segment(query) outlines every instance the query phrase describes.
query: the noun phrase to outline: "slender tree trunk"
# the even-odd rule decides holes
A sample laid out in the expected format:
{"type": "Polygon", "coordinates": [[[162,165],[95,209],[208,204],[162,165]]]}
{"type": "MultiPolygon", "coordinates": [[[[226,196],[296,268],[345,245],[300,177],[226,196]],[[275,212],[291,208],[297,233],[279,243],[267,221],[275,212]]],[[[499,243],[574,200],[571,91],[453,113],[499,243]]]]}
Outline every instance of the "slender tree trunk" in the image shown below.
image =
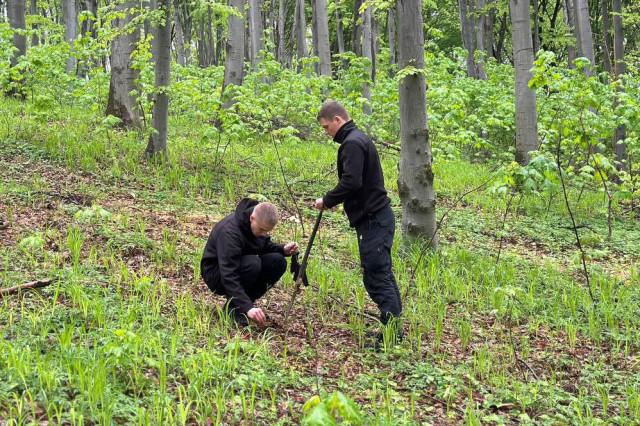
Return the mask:
{"type": "Polygon", "coordinates": [[[66,71],[68,75],[75,72],[77,60],[76,59],[73,51],[74,41],[77,35],[77,17],[76,0],[63,0],[62,3],[63,16],[65,28],[65,41],[69,43],[70,50],[70,54],[66,64],[66,71]]]}
{"type": "Polygon", "coordinates": [[[467,67],[467,76],[471,78],[477,78],[477,73],[474,58],[475,53],[474,32],[475,25],[474,12],[474,0],[458,0],[460,12],[461,31],[462,33],[463,45],[467,53],[466,63],[467,67]]]}
{"type": "Polygon", "coordinates": [[[395,14],[395,10],[389,7],[387,15],[387,24],[389,45],[390,65],[390,77],[394,77],[394,71],[393,67],[396,63],[396,35],[395,14]]]}
{"type": "Polygon", "coordinates": [[[603,58],[603,68],[611,75],[613,72],[611,61],[611,49],[612,45],[610,31],[610,17],[609,6],[610,0],[601,0],[600,4],[601,6],[602,26],[603,36],[602,40],[603,46],[602,50],[603,58]]]}
{"type": "Polygon", "coordinates": [[[260,59],[260,53],[263,48],[262,44],[263,28],[260,11],[261,9],[261,0],[249,0],[249,23],[250,45],[250,61],[253,70],[257,70],[260,59]]]}
{"type": "Polygon", "coordinates": [[[575,15],[573,11],[573,0],[563,0],[564,16],[564,22],[569,28],[569,33],[565,36],[569,39],[569,43],[567,46],[567,55],[568,67],[571,69],[575,68],[574,62],[577,56],[576,51],[576,43],[574,17],[575,15]]]}
{"type": "Polygon", "coordinates": [[[485,44],[486,35],[485,37],[486,21],[485,0],[476,0],[477,14],[478,12],[476,23],[476,37],[477,49],[480,53],[477,59],[477,78],[483,80],[487,80],[487,75],[485,67],[485,58],[487,57],[487,53],[485,49],[485,44]]]}
{"type": "MultiPolygon", "coordinates": [[[[613,18],[614,36],[614,77],[616,81],[620,83],[623,75],[626,73],[626,66],[624,60],[624,35],[623,28],[621,0],[613,0],[612,6],[612,10],[614,14],[613,18]]],[[[616,167],[620,170],[629,171],[627,155],[626,144],[623,142],[626,137],[626,127],[622,125],[616,128],[614,135],[613,147],[616,159],[616,167]]],[[[618,91],[623,90],[619,84],[616,87],[618,91]]]]}
{"type": "Polygon", "coordinates": [[[214,64],[215,52],[215,46],[213,36],[213,15],[212,17],[213,12],[210,3],[207,7],[207,22],[206,26],[207,40],[206,47],[207,66],[214,64]]]}
{"type": "Polygon", "coordinates": [[[307,29],[305,11],[306,11],[305,2],[304,0],[296,0],[298,4],[297,8],[298,12],[297,17],[298,17],[297,21],[298,25],[296,29],[297,41],[296,40],[297,52],[297,56],[299,61],[304,58],[308,58],[307,41],[306,33],[307,29]]]}
{"type": "MultiPolygon", "coordinates": [[[[421,73],[413,73],[404,77],[399,83],[399,97],[401,140],[401,155],[397,185],[403,211],[402,226],[404,234],[411,239],[424,238],[431,238],[432,248],[437,248],[436,198],[433,186],[434,177],[427,114],[426,89],[425,75],[421,73]]],[[[422,12],[422,2],[418,0],[397,0],[398,34],[398,59],[399,71],[409,66],[424,70],[424,42],[422,12]]]]}
{"type": "Polygon", "coordinates": [[[352,44],[352,51],[358,56],[362,56],[361,43],[362,30],[361,27],[358,23],[360,16],[360,8],[362,4],[362,0],[354,0],[353,28],[352,35],[353,35],[352,44]]]}
{"type": "MultiPolygon", "coordinates": [[[[336,36],[338,48],[338,53],[342,55],[345,51],[344,34],[343,30],[341,14],[340,13],[339,0],[336,0],[335,4],[336,6],[335,12],[336,24],[336,36]]],[[[342,59],[342,68],[346,69],[348,65],[346,60],[342,59]]]]}
{"type": "Polygon", "coordinates": [[[529,0],[509,0],[512,31],[513,51],[515,75],[516,123],[516,151],[515,160],[525,166],[530,160],[530,151],[537,150],[538,146],[536,99],[535,91],[531,90],[528,85],[531,78],[530,70],[533,66],[533,49],[531,29],[530,8],[529,0]]]}
{"type": "Polygon", "coordinates": [[[319,75],[331,77],[332,74],[331,63],[330,38],[329,33],[327,9],[327,4],[326,0],[314,0],[316,7],[317,31],[317,36],[318,58],[319,58],[318,67],[319,75]]]}
{"type": "Polygon", "coordinates": [[[494,38],[495,16],[495,7],[493,6],[494,0],[488,0],[486,5],[491,5],[488,10],[488,12],[485,24],[485,37],[484,44],[487,53],[487,57],[495,57],[494,44],[494,38]]]}
{"type": "Polygon", "coordinates": [[[170,58],[171,36],[171,4],[170,0],[158,0],[158,6],[164,15],[157,31],[157,50],[156,48],[157,57],[155,65],[155,89],[156,93],[153,108],[153,127],[156,131],[151,133],[146,150],[147,157],[152,157],[158,154],[162,153],[165,162],[167,158],[168,103],[169,105],[169,98],[166,92],[170,82],[170,58]]]}
{"type": "MultiPolygon", "coordinates": [[[[222,93],[224,99],[226,88],[230,85],[241,86],[243,81],[243,65],[245,40],[244,23],[244,0],[228,0],[228,6],[234,9],[241,16],[229,15],[228,32],[226,51],[225,72],[222,93]]],[[[223,108],[228,109],[234,104],[233,100],[229,97],[224,104],[223,108]]]]}
{"type": "Polygon", "coordinates": [[[507,13],[505,12],[502,17],[501,22],[501,27],[498,42],[496,48],[496,59],[498,63],[502,63],[502,54],[504,43],[506,37],[507,17],[507,13]]]}
{"type": "MultiPolygon", "coordinates": [[[[26,30],[25,13],[25,0],[8,0],[7,5],[7,12],[11,28],[14,30],[26,30]]],[[[13,32],[13,46],[15,50],[11,58],[11,67],[14,67],[18,63],[18,58],[26,54],[27,43],[26,42],[26,36],[17,32],[13,32]]]]}
{"type": "Polygon", "coordinates": [[[380,52],[380,47],[378,42],[380,34],[380,25],[379,21],[375,17],[375,15],[372,10],[371,15],[371,45],[372,53],[371,57],[372,63],[372,82],[375,84],[377,72],[377,57],[380,52]]]}
{"type": "Polygon", "coordinates": [[[587,58],[590,62],[591,66],[585,68],[584,73],[589,76],[593,75],[595,62],[594,44],[589,16],[588,0],[574,0],[578,45],[579,56],[587,58]]]}
{"type": "MultiPolygon", "coordinates": [[[[311,4],[312,14],[311,28],[312,32],[312,39],[313,57],[319,57],[318,44],[317,21],[316,0],[310,0],[311,4]]],[[[319,65],[317,61],[314,65],[315,74],[319,74],[319,65]]]]}
{"type": "Polygon", "coordinates": [[[216,53],[214,61],[217,66],[221,63],[222,59],[223,47],[224,27],[222,23],[217,23],[216,28],[216,43],[215,41],[216,47],[216,53]]]}
{"type": "Polygon", "coordinates": [[[276,40],[277,28],[275,20],[275,0],[270,0],[269,17],[269,27],[270,29],[269,34],[269,38],[272,46],[277,46],[276,44],[276,40]]]}
{"type": "MultiPolygon", "coordinates": [[[[32,29],[36,31],[33,35],[31,41],[31,45],[36,47],[39,43],[39,39],[37,33],[37,30],[39,26],[37,23],[33,23],[35,24],[32,24],[32,29]]],[[[38,15],[37,2],[37,0],[30,0],[30,14],[33,15],[38,15]]]]}
{"type": "Polygon", "coordinates": [[[540,40],[539,19],[540,21],[539,14],[539,9],[538,0],[533,0],[533,6],[534,16],[533,23],[534,21],[533,36],[533,44],[534,58],[540,48],[540,40]]]}
{"type": "MultiPolygon", "coordinates": [[[[371,6],[364,10],[362,28],[363,32],[362,49],[363,58],[367,58],[372,62],[372,45],[371,22],[372,8],[371,6]]],[[[363,82],[363,97],[369,101],[363,105],[363,112],[366,114],[372,114],[371,101],[371,82],[363,82]]],[[[365,67],[365,71],[371,77],[371,66],[365,67]]]]}
{"type": "Polygon", "coordinates": [[[186,58],[184,52],[184,39],[182,21],[182,11],[180,8],[178,0],[174,0],[174,21],[175,35],[176,45],[177,63],[183,66],[186,66],[186,58]]]}
{"type": "Polygon", "coordinates": [[[198,37],[197,47],[198,53],[198,64],[200,68],[206,68],[208,63],[207,58],[207,45],[205,35],[205,19],[201,18],[198,23],[197,35],[198,37]]]}
{"type": "Polygon", "coordinates": [[[281,63],[283,67],[288,63],[287,59],[285,39],[285,26],[286,22],[285,7],[285,0],[279,0],[278,15],[278,37],[277,60],[281,63]]]}
{"type": "Polygon", "coordinates": [[[123,127],[136,127],[140,126],[141,113],[136,103],[136,99],[131,93],[137,88],[136,81],[139,77],[139,72],[132,67],[132,55],[140,36],[139,28],[129,28],[131,22],[137,16],[129,12],[137,7],[138,1],[128,1],[116,6],[116,10],[125,14],[124,19],[116,18],[115,25],[119,32],[112,44],[110,60],[111,68],[109,94],[105,115],[112,115],[121,119],[123,127]]]}

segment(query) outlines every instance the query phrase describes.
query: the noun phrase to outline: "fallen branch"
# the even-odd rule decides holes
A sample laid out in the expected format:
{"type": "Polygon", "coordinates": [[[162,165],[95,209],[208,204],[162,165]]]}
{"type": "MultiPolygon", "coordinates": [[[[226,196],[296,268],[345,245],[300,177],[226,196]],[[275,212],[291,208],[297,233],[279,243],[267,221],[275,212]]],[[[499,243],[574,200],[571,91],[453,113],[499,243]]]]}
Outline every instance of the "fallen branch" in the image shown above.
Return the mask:
{"type": "Polygon", "coordinates": [[[0,295],[9,295],[21,292],[21,291],[26,290],[40,288],[50,285],[54,281],[51,279],[46,280],[39,280],[23,284],[8,288],[4,289],[0,289],[0,295]]]}

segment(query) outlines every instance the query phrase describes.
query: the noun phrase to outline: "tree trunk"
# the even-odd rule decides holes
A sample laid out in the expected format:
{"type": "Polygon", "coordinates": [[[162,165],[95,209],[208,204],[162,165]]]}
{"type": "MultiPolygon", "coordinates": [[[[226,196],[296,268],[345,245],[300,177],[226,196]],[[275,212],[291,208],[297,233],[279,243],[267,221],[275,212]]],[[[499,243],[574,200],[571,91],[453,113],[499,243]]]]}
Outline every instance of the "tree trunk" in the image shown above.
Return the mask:
{"type": "MultiPolygon", "coordinates": [[[[612,10],[614,14],[613,18],[614,34],[614,77],[616,81],[620,82],[622,77],[626,72],[626,66],[624,60],[624,36],[622,18],[622,13],[621,0],[613,0],[612,6],[612,10]]],[[[626,127],[622,125],[616,128],[614,135],[613,147],[616,159],[616,165],[619,170],[628,170],[626,143],[619,143],[624,140],[626,136],[626,127]]],[[[623,90],[620,85],[616,85],[618,91],[623,90]]]]}
{"type": "Polygon", "coordinates": [[[589,76],[593,75],[595,62],[594,44],[593,39],[589,16],[588,0],[574,0],[578,47],[579,55],[586,58],[590,61],[591,66],[585,68],[584,73],[589,76]]]}
{"type": "MultiPolygon", "coordinates": [[[[372,8],[371,6],[364,10],[362,28],[363,32],[362,49],[363,57],[372,61],[372,45],[371,22],[372,8]]],[[[363,105],[363,112],[366,114],[372,114],[371,101],[371,89],[370,82],[363,82],[363,98],[365,98],[369,101],[363,105]]],[[[367,66],[364,71],[371,77],[371,66],[367,66]]]]}
{"type": "Polygon", "coordinates": [[[354,0],[353,28],[352,35],[353,35],[352,44],[352,51],[358,56],[362,56],[361,43],[361,35],[362,37],[361,25],[358,24],[358,20],[360,17],[360,8],[362,4],[362,0],[354,0]]]}
{"type": "Polygon", "coordinates": [[[610,26],[610,14],[608,5],[609,5],[610,0],[601,0],[600,4],[601,6],[602,26],[603,36],[602,40],[603,46],[602,52],[603,56],[603,69],[612,75],[613,71],[611,61],[611,49],[612,43],[611,44],[610,26]]]}
{"type": "Polygon", "coordinates": [[[260,53],[263,48],[262,44],[263,28],[260,10],[261,10],[261,0],[249,0],[249,31],[250,39],[249,43],[250,51],[250,61],[252,69],[256,71],[260,60],[260,53]]]}
{"type": "MultiPolygon", "coordinates": [[[[244,19],[244,0],[228,0],[228,6],[236,10],[240,17],[233,15],[229,15],[228,32],[226,51],[225,70],[222,93],[224,99],[226,88],[230,85],[241,86],[243,81],[244,48],[245,44],[244,19]]],[[[234,103],[232,98],[228,98],[223,106],[224,110],[230,108],[234,103]]]]}
{"type": "Polygon", "coordinates": [[[487,18],[485,24],[485,36],[484,45],[487,53],[487,57],[495,57],[494,44],[495,13],[495,7],[493,6],[494,0],[488,0],[487,4],[492,6],[488,10],[487,18]]]}
{"type": "Polygon", "coordinates": [[[184,39],[182,23],[182,11],[180,8],[178,0],[174,0],[174,22],[175,34],[176,46],[177,62],[179,65],[186,66],[186,58],[184,52],[184,39]]]}
{"type": "Polygon", "coordinates": [[[371,75],[372,81],[375,85],[377,70],[377,57],[380,52],[380,47],[378,42],[380,34],[380,24],[372,10],[371,15],[371,45],[372,53],[371,57],[372,63],[372,71],[371,75]]]}
{"type": "MultiPolygon", "coordinates": [[[[310,0],[311,4],[312,14],[311,28],[312,32],[312,39],[313,57],[319,58],[318,44],[317,23],[316,0],[310,0]]],[[[318,62],[314,62],[314,69],[316,74],[319,74],[319,66],[318,62]]]]}
{"type": "Polygon", "coordinates": [[[512,30],[513,51],[515,75],[516,123],[516,152],[515,159],[519,164],[526,165],[530,160],[529,152],[538,149],[536,98],[535,91],[531,90],[528,85],[531,78],[530,70],[533,66],[533,51],[529,0],[510,0],[510,11],[512,30]]]}
{"type": "Polygon", "coordinates": [[[458,0],[460,12],[460,18],[463,46],[467,53],[466,63],[467,69],[467,76],[471,78],[477,78],[477,75],[474,58],[475,53],[474,38],[475,19],[474,18],[474,0],[458,0]]]}
{"type": "MultiPolygon", "coordinates": [[[[82,28],[81,33],[83,36],[90,32],[92,38],[96,38],[95,26],[95,22],[92,18],[87,18],[82,24],[82,28]]],[[[97,0],[84,0],[84,6],[86,11],[91,13],[91,15],[97,20],[97,0]]],[[[36,0],[32,0],[33,4],[36,0]]]]}
{"type": "Polygon", "coordinates": [[[319,75],[331,77],[332,73],[331,64],[330,39],[329,33],[327,9],[327,4],[326,0],[315,0],[316,8],[317,30],[317,37],[318,59],[319,57],[318,67],[319,75]]]}
{"type": "Polygon", "coordinates": [[[576,32],[575,30],[573,6],[573,0],[563,0],[564,16],[564,22],[569,28],[569,32],[566,36],[570,41],[567,47],[567,54],[568,68],[572,69],[575,68],[574,60],[577,56],[575,43],[577,39],[575,36],[576,32]]]}
{"type": "MultiPolygon", "coordinates": [[[[420,73],[406,75],[399,83],[399,98],[401,137],[401,155],[398,182],[398,192],[402,203],[403,211],[402,227],[405,235],[411,239],[423,237],[431,238],[432,248],[437,248],[436,200],[433,185],[434,176],[432,168],[432,156],[428,130],[425,75],[420,73]]],[[[410,65],[420,70],[424,69],[424,42],[422,12],[422,2],[418,0],[397,0],[398,34],[398,59],[399,71],[410,65]]]]}
{"type": "MultiPolygon", "coordinates": [[[[296,0],[297,2],[298,19],[297,20],[298,25],[296,29],[297,41],[296,40],[297,51],[297,55],[298,61],[304,58],[308,57],[307,43],[306,30],[307,32],[306,19],[306,11],[305,0],[296,0]]],[[[299,66],[302,67],[301,61],[299,66]]]]}
{"type": "Polygon", "coordinates": [[[198,23],[197,34],[198,40],[197,44],[198,58],[198,64],[200,68],[206,68],[208,63],[207,58],[207,45],[205,35],[205,20],[203,16],[198,23]]]}
{"type": "Polygon", "coordinates": [[[506,37],[507,17],[507,13],[505,12],[502,17],[501,22],[501,27],[498,41],[495,52],[496,56],[495,56],[498,63],[502,63],[502,54],[504,43],[506,37]]]}
{"type": "Polygon", "coordinates": [[[487,76],[485,66],[485,58],[487,57],[487,53],[485,49],[485,42],[486,38],[485,34],[486,26],[486,21],[485,0],[477,0],[476,8],[477,7],[476,36],[477,49],[480,53],[477,60],[477,78],[483,80],[487,80],[487,76]]]}
{"type": "Polygon", "coordinates": [[[286,21],[284,0],[279,0],[278,15],[278,37],[277,60],[281,63],[283,67],[288,63],[287,58],[285,40],[285,27],[286,21]]]}
{"type": "Polygon", "coordinates": [[[74,41],[77,35],[77,17],[76,0],[62,0],[62,10],[65,29],[65,41],[69,43],[70,57],[67,59],[66,68],[67,75],[74,72],[76,67],[76,59],[73,53],[73,49],[74,41]]]}
{"type": "MultiPolygon", "coordinates": [[[[32,30],[36,30],[33,35],[31,41],[31,45],[36,47],[39,43],[39,39],[37,34],[37,30],[39,26],[37,23],[33,23],[35,24],[32,24],[32,30]]],[[[33,15],[38,15],[37,2],[37,0],[31,0],[30,3],[30,14],[33,15]]]]}
{"type": "Polygon", "coordinates": [[[117,6],[116,10],[125,14],[125,19],[116,18],[114,25],[118,28],[119,33],[113,41],[110,59],[111,68],[109,94],[105,115],[112,115],[121,119],[123,127],[136,127],[140,125],[141,113],[136,104],[136,99],[131,93],[137,88],[136,81],[139,77],[139,71],[133,68],[131,56],[139,39],[139,28],[125,30],[136,16],[128,12],[137,7],[138,1],[129,1],[117,6]]]}
{"type": "MultiPolygon", "coordinates": [[[[15,30],[26,30],[25,13],[25,0],[8,0],[7,5],[7,12],[11,28],[15,30]]],[[[26,54],[26,36],[23,34],[18,34],[18,32],[14,32],[13,37],[13,47],[16,49],[11,58],[11,67],[16,65],[19,57],[26,54]]]]}
{"type": "Polygon", "coordinates": [[[212,30],[213,24],[212,9],[210,3],[207,7],[207,22],[206,26],[207,40],[206,46],[207,66],[214,64],[215,52],[214,46],[214,42],[212,30]]]}
{"type": "Polygon", "coordinates": [[[534,58],[540,48],[540,42],[539,19],[539,9],[538,0],[533,0],[533,6],[534,16],[533,23],[534,21],[533,36],[533,46],[534,58]]]}
{"type": "Polygon", "coordinates": [[[153,157],[161,153],[166,162],[167,156],[167,138],[168,110],[169,98],[166,92],[170,82],[170,58],[171,36],[171,4],[170,0],[158,0],[158,7],[164,15],[156,33],[157,39],[153,41],[158,44],[156,50],[157,56],[155,66],[155,99],[153,105],[153,128],[156,131],[151,133],[146,150],[146,157],[153,157]]]}
{"type": "MultiPolygon", "coordinates": [[[[335,4],[336,6],[335,12],[336,24],[336,36],[338,48],[338,53],[342,55],[345,51],[344,34],[343,30],[341,14],[340,13],[339,0],[336,0],[335,4]]],[[[342,68],[346,69],[348,65],[346,60],[342,59],[342,68]]]]}
{"type": "Polygon", "coordinates": [[[389,45],[389,49],[390,73],[390,77],[394,77],[394,72],[393,67],[396,63],[396,37],[395,14],[395,10],[389,7],[387,17],[387,24],[389,45]]]}

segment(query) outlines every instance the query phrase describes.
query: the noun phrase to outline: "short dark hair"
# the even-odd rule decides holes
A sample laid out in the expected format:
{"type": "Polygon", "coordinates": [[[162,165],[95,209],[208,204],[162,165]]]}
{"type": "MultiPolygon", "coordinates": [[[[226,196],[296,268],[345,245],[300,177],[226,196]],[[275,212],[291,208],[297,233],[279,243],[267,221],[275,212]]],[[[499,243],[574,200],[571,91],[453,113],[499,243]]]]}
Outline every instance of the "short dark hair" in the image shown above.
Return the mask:
{"type": "Polygon", "coordinates": [[[320,110],[317,115],[317,119],[319,122],[321,118],[326,121],[331,121],[336,116],[338,116],[345,120],[350,120],[349,115],[344,107],[339,103],[335,101],[328,101],[323,104],[320,110]]]}

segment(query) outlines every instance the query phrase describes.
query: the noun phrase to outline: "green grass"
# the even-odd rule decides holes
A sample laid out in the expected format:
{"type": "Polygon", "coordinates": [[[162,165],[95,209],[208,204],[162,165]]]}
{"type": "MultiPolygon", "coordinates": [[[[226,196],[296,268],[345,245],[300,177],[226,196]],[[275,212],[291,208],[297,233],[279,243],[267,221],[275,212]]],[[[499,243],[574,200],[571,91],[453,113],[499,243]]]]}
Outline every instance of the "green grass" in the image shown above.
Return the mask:
{"type": "MultiPolygon", "coordinates": [[[[587,248],[595,304],[589,299],[563,201],[527,197],[508,216],[509,235],[496,262],[506,201],[482,189],[468,195],[449,214],[442,225],[439,253],[421,256],[420,244],[405,246],[398,231],[393,251],[394,265],[404,304],[405,341],[379,355],[365,350],[366,332],[377,325],[360,312],[375,310],[361,283],[355,238],[341,213],[326,214],[309,265],[310,280],[317,288],[304,291],[286,328],[280,323],[293,286],[288,276],[261,302],[277,325],[266,329],[237,330],[218,312],[223,300],[210,294],[199,278],[199,261],[204,242],[214,222],[233,210],[238,199],[250,193],[263,195],[280,205],[284,219],[274,232],[275,240],[306,243],[315,215],[310,203],[335,183],[336,145],[316,134],[308,140],[275,137],[257,136],[242,138],[191,119],[172,117],[168,165],[146,164],[142,159],[144,135],[102,130],[96,117],[88,119],[84,111],[65,109],[61,121],[47,122],[28,113],[16,101],[2,100],[7,121],[0,150],[0,214],[9,227],[1,233],[0,288],[49,277],[55,282],[45,289],[0,298],[0,417],[15,425],[43,421],[73,424],[196,424],[221,423],[296,424],[302,419],[305,400],[337,390],[352,398],[360,408],[367,424],[474,423],[631,424],[640,418],[640,372],[637,337],[640,325],[640,281],[637,221],[616,218],[612,241],[607,243],[603,195],[585,192],[575,209],[578,220],[594,229],[587,248]],[[297,205],[304,215],[305,236],[297,219],[297,205]],[[295,202],[291,199],[284,180],[293,187],[295,202]]],[[[492,166],[459,160],[435,162],[440,217],[461,194],[489,179],[492,166]]],[[[394,191],[397,175],[397,155],[387,151],[382,155],[387,185],[394,191]]],[[[397,217],[401,215],[397,194],[391,193],[397,217]]]]}

